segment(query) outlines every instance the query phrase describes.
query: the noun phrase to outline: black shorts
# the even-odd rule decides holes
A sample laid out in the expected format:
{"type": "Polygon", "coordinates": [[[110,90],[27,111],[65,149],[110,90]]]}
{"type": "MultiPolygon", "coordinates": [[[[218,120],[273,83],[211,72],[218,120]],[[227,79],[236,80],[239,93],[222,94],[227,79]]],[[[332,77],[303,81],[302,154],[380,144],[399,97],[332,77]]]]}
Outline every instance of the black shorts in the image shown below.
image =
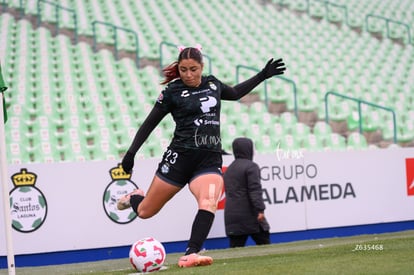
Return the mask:
{"type": "Polygon", "coordinates": [[[184,148],[173,148],[169,147],[164,154],[156,172],[156,175],[165,181],[176,186],[183,187],[193,179],[202,174],[209,174],[214,173],[222,175],[222,156],[221,152],[217,152],[184,148]]]}

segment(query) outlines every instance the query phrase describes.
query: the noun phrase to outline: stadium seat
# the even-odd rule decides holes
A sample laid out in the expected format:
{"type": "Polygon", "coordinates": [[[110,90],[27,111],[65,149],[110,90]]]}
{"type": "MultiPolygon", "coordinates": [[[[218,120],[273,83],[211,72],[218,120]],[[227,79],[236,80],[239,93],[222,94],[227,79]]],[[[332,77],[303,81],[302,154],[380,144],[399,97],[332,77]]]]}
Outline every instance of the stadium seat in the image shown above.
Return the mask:
{"type": "Polygon", "coordinates": [[[276,147],[282,150],[288,151],[291,150],[295,150],[300,149],[300,144],[297,140],[295,136],[290,134],[287,134],[280,138],[276,139],[277,141],[277,145],[276,147]]]}
{"type": "Polygon", "coordinates": [[[381,120],[380,115],[378,111],[370,111],[372,112],[368,112],[363,118],[362,128],[364,132],[372,132],[378,130],[380,126],[381,120]]]}
{"type": "Polygon", "coordinates": [[[306,140],[308,136],[309,136],[311,132],[310,127],[303,123],[299,122],[297,122],[291,129],[291,133],[294,137],[295,136],[296,141],[300,144],[303,144],[304,140],[306,140]]]}
{"type": "Polygon", "coordinates": [[[332,132],[332,130],[329,124],[324,121],[319,121],[317,122],[316,122],[313,128],[313,133],[318,136],[323,135],[331,134],[332,132]]]}
{"type": "Polygon", "coordinates": [[[271,128],[269,128],[269,135],[275,138],[279,138],[288,133],[290,129],[291,128],[285,128],[284,125],[278,122],[277,122],[273,124],[271,128]]]}
{"type": "Polygon", "coordinates": [[[347,149],[366,149],[368,146],[366,139],[363,135],[357,132],[354,132],[350,134],[347,139],[347,149]]]}
{"type": "Polygon", "coordinates": [[[414,125],[411,121],[411,123],[404,124],[398,127],[398,131],[397,138],[398,143],[403,144],[407,143],[412,142],[414,141],[414,125]]]}
{"type": "Polygon", "coordinates": [[[342,150],[346,149],[346,141],[344,137],[336,133],[331,133],[331,134],[324,136],[320,137],[322,144],[323,148],[326,150],[342,150]]]}
{"type": "Polygon", "coordinates": [[[289,112],[285,112],[280,115],[280,119],[279,120],[285,130],[286,129],[290,134],[292,129],[295,126],[298,121],[295,115],[289,112]]]}
{"type": "Polygon", "coordinates": [[[312,112],[317,110],[320,103],[316,93],[312,93],[308,94],[301,94],[303,95],[299,96],[298,103],[298,107],[299,111],[304,112],[312,112]]]}
{"type": "Polygon", "coordinates": [[[224,150],[230,152],[232,151],[232,143],[234,139],[238,137],[243,136],[244,135],[240,132],[235,124],[228,123],[228,124],[222,126],[222,132],[221,136],[222,140],[222,145],[224,150]]]}
{"type": "Polygon", "coordinates": [[[265,135],[258,136],[254,136],[254,141],[256,150],[261,154],[275,153],[276,151],[276,145],[274,141],[270,135],[264,134],[265,135]]]}
{"type": "MultiPolygon", "coordinates": [[[[352,112],[348,115],[347,122],[347,127],[349,131],[354,131],[359,129],[359,122],[360,124],[359,113],[356,111],[350,111],[352,112]]],[[[369,126],[367,126],[367,129],[369,129],[369,126]]],[[[375,128],[374,126],[373,128],[375,128]]],[[[363,122],[362,123],[363,125],[363,122]]]]}
{"type": "Polygon", "coordinates": [[[346,121],[349,116],[349,115],[351,112],[349,104],[347,101],[340,101],[342,102],[337,102],[331,105],[329,105],[329,119],[333,121],[346,121]]]}

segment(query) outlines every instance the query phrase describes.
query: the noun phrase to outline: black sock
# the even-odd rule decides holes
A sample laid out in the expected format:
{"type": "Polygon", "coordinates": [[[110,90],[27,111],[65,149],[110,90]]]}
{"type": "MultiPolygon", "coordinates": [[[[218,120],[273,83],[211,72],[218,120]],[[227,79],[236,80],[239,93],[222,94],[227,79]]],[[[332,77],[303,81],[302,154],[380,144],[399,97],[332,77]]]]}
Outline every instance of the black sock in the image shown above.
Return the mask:
{"type": "Polygon", "coordinates": [[[211,212],[204,210],[200,209],[197,214],[193,222],[191,234],[185,254],[188,255],[193,253],[197,253],[200,251],[203,244],[208,235],[214,220],[215,214],[211,212]]]}
{"type": "Polygon", "coordinates": [[[134,212],[138,215],[137,210],[138,210],[138,206],[144,198],[145,197],[140,195],[134,194],[136,195],[131,195],[130,198],[130,204],[134,212]]]}

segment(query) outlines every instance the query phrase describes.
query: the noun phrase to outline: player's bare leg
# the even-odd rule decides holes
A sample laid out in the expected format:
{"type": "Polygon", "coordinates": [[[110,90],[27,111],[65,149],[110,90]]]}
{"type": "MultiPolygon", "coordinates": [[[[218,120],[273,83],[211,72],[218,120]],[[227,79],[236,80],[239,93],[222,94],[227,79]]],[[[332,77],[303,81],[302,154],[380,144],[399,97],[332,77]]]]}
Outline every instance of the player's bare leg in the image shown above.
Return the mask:
{"type": "Polygon", "coordinates": [[[138,216],[143,219],[146,219],[151,217],[158,213],[161,209],[177,192],[181,190],[181,187],[176,186],[166,182],[157,176],[154,176],[153,180],[145,196],[141,202],[138,206],[137,211],[138,216]]]}
{"type": "Polygon", "coordinates": [[[207,174],[201,175],[193,180],[190,184],[190,190],[197,200],[199,210],[193,223],[191,235],[185,255],[179,259],[178,264],[181,267],[187,267],[209,265],[213,264],[213,259],[211,257],[197,254],[200,250],[202,245],[206,238],[210,230],[212,224],[214,220],[214,216],[217,208],[217,204],[221,194],[223,183],[222,175],[211,173],[213,174],[207,174]]]}

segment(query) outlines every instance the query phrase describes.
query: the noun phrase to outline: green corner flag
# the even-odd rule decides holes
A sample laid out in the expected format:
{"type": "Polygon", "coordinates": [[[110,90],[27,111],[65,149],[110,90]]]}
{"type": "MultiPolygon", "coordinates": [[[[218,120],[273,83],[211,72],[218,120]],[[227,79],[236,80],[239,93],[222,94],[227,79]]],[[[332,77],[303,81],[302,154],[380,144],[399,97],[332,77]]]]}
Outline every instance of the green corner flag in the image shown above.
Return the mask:
{"type": "MultiPolygon", "coordinates": [[[[1,64],[0,66],[0,92],[3,93],[5,92],[3,91],[7,90],[7,88],[4,82],[1,70],[1,64]]],[[[4,94],[3,95],[3,103],[2,101],[3,106],[4,122],[4,124],[7,120],[7,114],[5,100],[4,94]]]]}

